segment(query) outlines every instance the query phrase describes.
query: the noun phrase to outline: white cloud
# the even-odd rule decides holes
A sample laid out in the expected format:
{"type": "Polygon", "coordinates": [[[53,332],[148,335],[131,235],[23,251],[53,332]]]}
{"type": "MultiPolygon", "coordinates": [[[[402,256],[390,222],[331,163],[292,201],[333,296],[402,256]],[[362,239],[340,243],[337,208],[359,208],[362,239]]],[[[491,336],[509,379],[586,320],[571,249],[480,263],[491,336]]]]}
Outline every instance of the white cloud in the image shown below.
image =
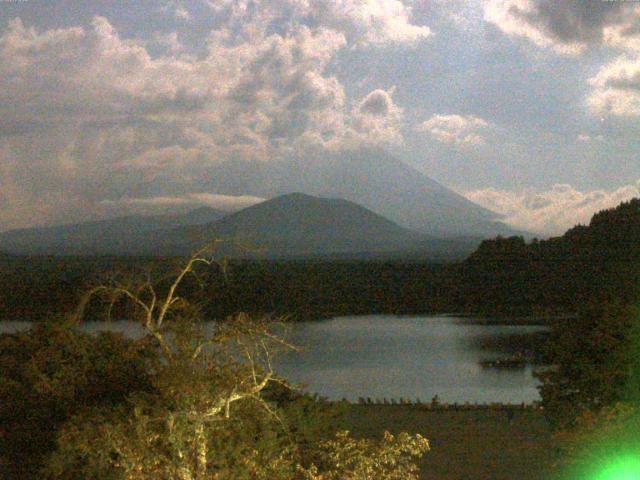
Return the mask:
{"type": "Polygon", "coordinates": [[[16,18],[0,34],[0,162],[4,162],[2,185],[5,191],[22,190],[21,203],[33,206],[33,215],[18,214],[18,201],[0,212],[0,228],[17,227],[35,223],[55,223],[62,214],[64,221],[90,215],[103,199],[168,191],[182,196],[205,178],[210,164],[238,158],[268,161],[319,148],[338,149],[400,142],[401,109],[392,102],[391,91],[377,90],[362,100],[348,98],[340,81],[327,70],[338,53],[345,48],[397,44],[408,45],[428,35],[428,29],[411,24],[411,8],[397,0],[346,2],[267,1],[255,4],[238,0],[216,3],[221,20],[208,37],[205,53],[197,57],[185,51],[175,33],[146,39],[123,38],[105,17],[95,17],[89,25],[39,31],[16,18]],[[162,53],[150,55],[148,45],[162,45],[162,53]],[[39,207],[41,197],[49,199],[39,207]]]}
{"type": "Polygon", "coordinates": [[[640,27],[640,6],[635,2],[592,0],[485,0],[485,20],[493,24],[506,34],[525,38],[541,47],[547,47],[561,54],[579,54],[589,47],[603,45],[626,52],[603,67],[589,82],[593,88],[586,100],[590,110],[597,115],[640,116],[640,27]]]}
{"type": "Polygon", "coordinates": [[[454,115],[436,115],[416,126],[415,130],[419,132],[425,132],[429,134],[440,142],[460,146],[471,146],[484,144],[485,140],[483,134],[490,125],[486,120],[472,115],[454,115]]]}
{"type": "Polygon", "coordinates": [[[321,23],[344,32],[357,45],[376,44],[414,44],[431,36],[432,32],[427,26],[411,24],[411,7],[402,1],[396,0],[318,0],[309,2],[311,10],[321,23]]]}
{"type": "Polygon", "coordinates": [[[466,192],[465,196],[471,200],[506,217],[502,220],[515,227],[547,235],[560,235],[570,228],[578,224],[588,224],[594,213],[603,209],[614,207],[623,202],[640,196],[640,181],[635,185],[623,186],[613,191],[597,190],[582,192],[569,185],[563,184],[556,184],[550,190],[541,192],[529,191],[519,192],[499,190],[490,188],[466,192]]]}
{"type": "Polygon", "coordinates": [[[235,196],[227,195],[222,195],[206,193],[193,193],[188,195],[188,198],[192,199],[201,203],[201,204],[227,211],[233,211],[245,208],[265,201],[264,198],[246,195],[235,196]]]}
{"type": "Polygon", "coordinates": [[[208,1],[214,12],[232,24],[245,26],[245,30],[260,30],[274,24],[281,24],[292,19],[305,24],[331,29],[344,35],[350,46],[356,47],[394,45],[404,45],[413,46],[432,35],[430,27],[412,23],[412,3],[405,0],[263,0],[257,4],[241,0],[208,1]]]}
{"type": "MultiPolygon", "coordinates": [[[[175,126],[208,133],[199,139],[215,149],[246,151],[249,144],[256,155],[266,158],[274,153],[269,149],[286,147],[295,148],[310,142],[338,144],[341,137],[352,138],[350,111],[343,87],[337,78],[326,73],[327,65],[347,43],[342,33],[323,27],[314,28],[298,25],[281,34],[257,32],[248,25],[235,36],[225,28],[213,32],[209,41],[210,56],[200,59],[180,53],[174,37],[168,38],[175,48],[169,49],[168,55],[152,58],[142,42],[122,39],[105,18],[95,17],[90,29],[72,28],[40,32],[24,26],[20,20],[14,20],[0,38],[0,73],[5,81],[0,86],[0,128],[8,132],[43,124],[83,122],[121,124],[142,119],[161,123],[174,122],[175,126]]],[[[362,137],[364,123],[360,123],[358,134],[362,137]]]]}
{"type": "Polygon", "coordinates": [[[594,87],[587,100],[588,105],[593,112],[600,115],[631,116],[640,116],[640,55],[632,55],[624,54],[601,68],[598,73],[588,81],[594,87]]]}
{"type": "MultiPolygon", "coordinates": [[[[0,39],[0,75],[4,80],[0,85],[0,112],[4,120],[26,124],[30,122],[65,121],[69,119],[90,120],[136,115],[152,115],[165,112],[180,113],[201,109],[211,100],[215,90],[207,81],[207,74],[194,75],[194,64],[174,57],[152,59],[140,42],[122,40],[104,17],[95,17],[89,30],[75,27],[38,33],[35,29],[25,27],[19,19],[12,21],[0,39]]],[[[213,74],[215,70],[207,64],[199,66],[213,74]]]]}
{"type": "Polygon", "coordinates": [[[602,116],[609,115],[627,117],[640,116],[640,5],[630,6],[625,11],[625,15],[617,18],[617,22],[604,26],[602,32],[603,42],[609,46],[625,51],[621,55],[601,67],[598,73],[588,80],[592,88],[587,98],[587,105],[594,114],[602,116]]]}
{"type": "Polygon", "coordinates": [[[183,21],[188,21],[192,19],[191,15],[182,2],[179,2],[175,0],[169,0],[162,6],[160,10],[165,13],[172,15],[176,20],[183,21]]]}
{"type": "Polygon", "coordinates": [[[177,19],[184,20],[190,20],[191,16],[189,12],[182,6],[178,6],[175,11],[175,15],[177,19]]]}
{"type": "Polygon", "coordinates": [[[623,50],[640,50],[640,5],[636,5],[633,9],[629,9],[628,14],[621,18],[619,23],[607,26],[603,30],[604,42],[608,45],[623,50]]]}
{"type": "Polygon", "coordinates": [[[363,114],[381,117],[388,116],[395,108],[389,92],[381,89],[376,89],[368,94],[360,103],[358,108],[359,112],[363,114]]]}
{"type": "Polygon", "coordinates": [[[179,40],[177,32],[170,32],[172,33],[162,34],[158,33],[154,34],[152,40],[148,42],[151,45],[155,45],[161,47],[166,53],[174,55],[181,52],[185,50],[185,46],[179,40]]]}
{"type": "Polygon", "coordinates": [[[377,89],[372,91],[357,103],[351,116],[352,133],[350,134],[351,140],[357,144],[365,143],[369,145],[380,145],[398,143],[402,140],[400,129],[403,110],[395,104],[392,98],[394,88],[389,90],[377,89]]]}
{"type": "Polygon", "coordinates": [[[107,216],[122,215],[124,211],[129,214],[133,213],[142,214],[156,214],[193,209],[198,207],[205,206],[225,211],[236,211],[266,201],[259,197],[244,195],[237,196],[212,194],[204,192],[197,192],[179,196],[159,196],[144,198],[125,197],[115,200],[104,200],[99,203],[98,209],[107,216]]]}

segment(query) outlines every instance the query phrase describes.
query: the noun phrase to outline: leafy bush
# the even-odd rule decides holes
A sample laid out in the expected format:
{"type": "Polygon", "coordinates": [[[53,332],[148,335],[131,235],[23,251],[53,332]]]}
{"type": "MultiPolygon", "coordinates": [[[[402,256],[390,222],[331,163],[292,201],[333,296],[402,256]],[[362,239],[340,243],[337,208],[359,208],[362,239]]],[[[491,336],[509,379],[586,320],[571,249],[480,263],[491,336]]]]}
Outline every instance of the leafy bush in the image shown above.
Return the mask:
{"type": "Polygon", "coordinates": [[[28,332],[0,335],[0,456],[4,479],[26,479],[42,466],[43,457],[55,448],[55,432],[66,421],[86,408],[118,404],[134,392],[150,391],[151,385],[147,364],[154,355],[148,345],[130,341],[117,334],[107,333],[92,336],[62,323],[51,322],[36,325],[28,332]]]}
{"type": "Polygon", "coordinates": [[[342,480],[376,479],[385,480],[418,478],[415,460],[428,450],[428,442],[420,436],[386,434],[380,442],[353,439],[345,432],[336,432],[336,409],[314,397],[286,394],[278,389],[264,389],[265,381],[282,386],[285,382],[257,363],[257,354],[251,345],[266,346],[266,340],[272,337],[242,317],[222,326],[214,336],[205,334],[195,325],[177,330],[169,327],[162,332],[173,339],[172,355],[158,364],[152,377],[152,391],[131,394],[125,402],[114,407],[98,406],[74,417],[61,428],[57,436],[58,449],[48,459],[45,477],[53,479],[89,478],[115,480],[197,479],[342,480]],[[240,363],[235,355],[243,350],[249,363],[240,363]],[[210,349],[198,349],[205,341],[210,349]]]}
{"type": "Polygon", "coordinates": [[[415,462],[429,450],[429,444],[427,440],[418,434],[414,436],[404,433],[394,436],[386,431],[381,441],[374,441],[367,439],[354,439],[350,436],[348,431],[342,431],[337,433],[334,439],[324,442],[320,447],[321,457],[320,468],[314,465],[307,469],[300,469],[304,479],[309,480],[413,480],[418,479],[419,470],[415,462]]]}
{"type": "Polygon", "coordinates": [[[640,383],[636,380],[640,372],[640,344],[638,311],[635,307],[621,303],[593,303],[583,307],[577,318],[556,320],[552,327],[552,333],[547,348],[548,361],[554,367],[538,374],[542,382],[540,390],[546,415],[555,427],[562,429],[570,428],[576,418],[586,411],[596,412],[629,396],[640,399],[640,383]]]}

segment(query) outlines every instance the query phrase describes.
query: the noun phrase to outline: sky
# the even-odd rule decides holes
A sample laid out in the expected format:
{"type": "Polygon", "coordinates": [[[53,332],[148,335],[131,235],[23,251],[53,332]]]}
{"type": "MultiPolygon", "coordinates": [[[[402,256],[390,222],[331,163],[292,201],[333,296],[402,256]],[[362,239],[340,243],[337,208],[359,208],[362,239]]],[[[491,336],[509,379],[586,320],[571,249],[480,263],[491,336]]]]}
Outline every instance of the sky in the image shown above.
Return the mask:
{"type": "Polygon", "coordinates": [[[142,0],[127,2],[96,0],[0,0],[0,230],[84,220],[144,210],[150,205],[209,205],[224,209],[240,208],[258,200],[249,193],[235,197],[195,187],[213,166],[243,158],[263,162],[265,168],[286,158],[304,158],[305,152],[339,152],[362,148],[381,148],[470,199],[501,214],[514,227],[555,235],[578,223],[586,223],[594,212],[640,195],[640,3],[628,1],[556,0],[142,0]]]}

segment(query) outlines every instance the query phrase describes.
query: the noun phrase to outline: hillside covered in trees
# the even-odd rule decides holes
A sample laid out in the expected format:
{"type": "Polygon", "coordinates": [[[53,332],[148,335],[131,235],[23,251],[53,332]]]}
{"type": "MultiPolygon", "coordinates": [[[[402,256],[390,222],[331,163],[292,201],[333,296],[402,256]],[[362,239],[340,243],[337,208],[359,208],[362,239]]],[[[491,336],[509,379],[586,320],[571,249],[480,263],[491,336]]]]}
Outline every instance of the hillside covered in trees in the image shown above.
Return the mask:
{"type": "Polygon", "coordinates": [[[628,303],[637,297],[640,280],[640,199],[635,199],[611,209],[602,211],[594,215],[588,226],[575,226],[560,237],[527,243],[520,237],[499,238],[483,241],[479,248],[465,261],[448,269],[445,278],[451,289],[447,301],[448,305],[470,311],[499,312],[531,311],[536,309],[574,312],[582,305],[597,298],[604,302],[614,298],[619,302],[628,303]]]}

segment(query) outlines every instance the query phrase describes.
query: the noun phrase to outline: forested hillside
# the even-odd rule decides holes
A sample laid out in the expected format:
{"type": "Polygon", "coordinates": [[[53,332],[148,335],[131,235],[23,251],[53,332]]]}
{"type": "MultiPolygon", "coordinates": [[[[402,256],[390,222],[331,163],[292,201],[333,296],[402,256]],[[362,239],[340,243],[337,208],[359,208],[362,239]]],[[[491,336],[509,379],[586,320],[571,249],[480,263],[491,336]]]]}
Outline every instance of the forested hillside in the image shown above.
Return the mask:
{"type": "Polygon", "coordinates": [[[521,237],[499,238],[484,241],[477,250],[466,261],[449,269],[448,279],[453,291],[450,300],[452,306],[458,305],[468,310],[483,310],[489,312],[528,310],[533,308],[575,311],[583,304],[596,298],[606,301],[612,298],[622,302],[629,302],[637,296],[640,279],[640,199],[634,199],[615,208],[602,211],[594,215],[589,225],[573,227],[562,236],[542,241],[535,240],[527,244],[521,237]]]}

